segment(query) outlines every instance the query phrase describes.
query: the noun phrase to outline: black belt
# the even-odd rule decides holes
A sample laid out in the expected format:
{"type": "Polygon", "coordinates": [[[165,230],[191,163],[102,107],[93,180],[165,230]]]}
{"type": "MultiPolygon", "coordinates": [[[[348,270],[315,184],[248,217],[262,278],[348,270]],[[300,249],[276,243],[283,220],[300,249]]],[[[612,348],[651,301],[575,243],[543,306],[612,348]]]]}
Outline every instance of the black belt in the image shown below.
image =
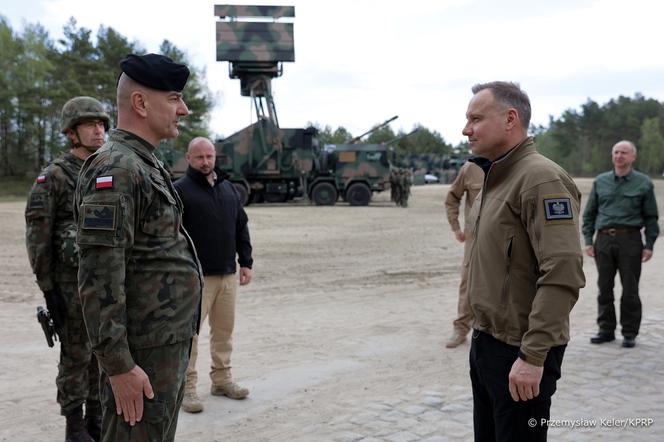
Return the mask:
{"type": "Polygon", "coordinates": [[[607,228],[599,230],[599,233],[604,235],[615,236],[625,235],[633,233],[640,232],[640,228],[633,227],[631,228],[607,228]]]}

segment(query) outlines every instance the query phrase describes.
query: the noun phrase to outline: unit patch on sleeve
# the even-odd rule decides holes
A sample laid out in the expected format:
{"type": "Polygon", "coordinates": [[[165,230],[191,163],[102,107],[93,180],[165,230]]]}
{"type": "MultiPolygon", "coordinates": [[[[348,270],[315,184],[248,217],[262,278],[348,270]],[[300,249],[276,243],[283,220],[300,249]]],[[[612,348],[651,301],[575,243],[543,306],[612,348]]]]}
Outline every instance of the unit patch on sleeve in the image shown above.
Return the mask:
{"type": "Polygon", "coordinates": [[[45,208],[45,205],[46,195],[42,193],[33,193],[30,198],[28,209],[41,209],[45,208]]]}
{"type": "Polygon", "coordinates": [[[82,229],[105,230],[111,231],[115,230],[116,224],[116,205],[87,204],[82,204],[82,229]]]}
{"type": "Polygon", "coordinates": [[[546,196],[543,198],[545,213],[545,219],[547,223],[558,221],[568,222],[573,219],[573,214],[570,197],[546,196]]]}
{"type": "Polygon", "coordinates": [[[46,182],[46,175],[42,174],[37,177],[36,182],[41,184],[46,182]]]}

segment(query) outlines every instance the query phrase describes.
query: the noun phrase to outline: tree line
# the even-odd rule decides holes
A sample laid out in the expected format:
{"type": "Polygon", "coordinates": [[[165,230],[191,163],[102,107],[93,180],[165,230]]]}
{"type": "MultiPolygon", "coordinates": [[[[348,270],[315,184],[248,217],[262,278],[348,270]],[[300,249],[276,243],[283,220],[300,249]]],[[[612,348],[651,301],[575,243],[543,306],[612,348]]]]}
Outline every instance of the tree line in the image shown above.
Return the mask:
{"type": "MultiPolygon", "coordinates": [[[[634,97],[620,96],[601,105],[589,98],[578,110],[568,109],[558,118],[550,117],[548,126],[531,126],[530,131],[535,138],[537,150],[559,164],[573,176],[593,176],[601,172],[612,169],[611,148],[618,141],[628,139],[637,145],[637,160],[634,166],[642,172],[652,176],[660,176],[664,171],[664,103],[637,93],[634,97]]],[[[412,168],[440,169],[441,159],[464,159],[471,155],[466,141],[453,146],[445,141],[439,133],[416,125],[414,133],[406,133],[402,130],[395,134],[390,127],[381,128],[369,135],[363,142],[372,143],[388,143],[392,139],[395,150],[397,165],[412,168]]],[[[321,142],[335,144],[349,140],[352,136],[344,127],[334,128],[313,124],[319,129],[321,142]]]]}
{"type": "MultiPolygon", "coordinates": [[[[60,119],[61,109],[65,102],[75,96],[88,95],[100,100],[113,120],[116,114],[116,88],[120,62],[128,53],[145,53],[145,49],[138,42],[130,41],[112,28],[101,25],[93,41],[91,30],[77,26],[75,19],[71,18],[64,27],[63,37],[55,42],[40,24],[27,24],[20,33],[15,32],[4,17],[0,16],[0,114],[0,176],[21,177],[38,171],[51,159],[59,155],[66,147],[65,138],[60,132],[60,119]]],[[[174,148],[182,148],[181,144],[195,136],[209,134],[207,117],[213,105],[212,95],[206,85],[204,71],[190,64],[185,53],[168,40],[164,40],[158,50],[176,61],[188,64],[191,72],[184,96],[191,113],[180,125],[181,136],[172,143],[174,148]]]]}
{"type": "Polygon", "coordinates": [[[651,175],[660,175],[664,168],[664,103],[637,94],[633,97],[620,96],[601,106],[590,99],[577,110],[567,110],[557,119],[550,118],[548,127],[532,127],[538,150],[559,164],[574,176],[593,176],[600,172],[612,169],[611,156],[611,147],[619,141],[626,139],[635,143],[637,147],[637,160],[634,166],[642,172],[651,175]]]}
{"type": "MultiPolygon", "coordinates": [[[[88,95],[101,100],[113,120],[116,114],[115,93],[120,60],[128,54],[146,52],[139,42],[131,41],[110,27],[100,26],[94,38],[91,30],[78,26],[72,17],[63,28],[63,38],[54,41],[40,24],[27,24],[19,34],[13,30],[6,19],[0,15],[0,139],[0,177],[20,177],[32,175],[65,149],[65,138],[60,132],[60,111],[64,103],[73,96],[88,95]]],[[[610,147],[619,140],[628,139],[636,143],[638,150],[637,169],[651,175],[659,175],[664,168],[664,103],[637,94],[633,97],[621,96],[601,105],[590,99],[577,110],[568,109],[558,118],[551,117],[548,126],[531,126],[539,151],[558,163],[574,176],[590,176],[611,168],[610,147]]],[[[450,158],[464,158],[470,155],[466,142],[452,146],[439,133],[417,124],[411,131],[394,131],[388,126],[382,127],[364,137],[360,142],[375,144],[386,143],[392,147],[394,161],[397,166],[418,169],[439,169],[450,158]]],[[[209,116],[214,104],[211,91],[207,87],[205,71],[191,64],[185,53],[168,40],[163,40],[159,52],[188,65],[191,73],[185,92],[185,98],[191,113],[180,125],[182,136],[165,144],[158,151],[167,160],[185,149],[186,142],[195,136],[210,136],[209,116]]],[[[308,123],[318,129],[321,144],[343,144],[354,137],[345,127],[332,128],[328,125],[308,123]]]]}

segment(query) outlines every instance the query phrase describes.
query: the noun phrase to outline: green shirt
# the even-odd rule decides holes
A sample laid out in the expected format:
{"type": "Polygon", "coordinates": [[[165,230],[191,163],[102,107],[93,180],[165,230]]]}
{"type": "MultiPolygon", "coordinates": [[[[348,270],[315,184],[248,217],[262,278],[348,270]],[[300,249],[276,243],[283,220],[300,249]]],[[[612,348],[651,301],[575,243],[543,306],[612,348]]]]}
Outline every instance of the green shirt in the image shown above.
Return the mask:
{"type": "Polygon", "coordinates": [[[605,172],[599,175],[594,182],[584,213],[583,227],[582,229],[586,245],[592,245],[594,232],[606,228],[619,226],[640,228],[645,227],[645,248],[651,250],[659,234],[658,217],[658,211],[654,194],[653,184],[649,177],[642,173],[633,170],[626,175],[621,177],[616,175],[614,171],[605,172]]]}

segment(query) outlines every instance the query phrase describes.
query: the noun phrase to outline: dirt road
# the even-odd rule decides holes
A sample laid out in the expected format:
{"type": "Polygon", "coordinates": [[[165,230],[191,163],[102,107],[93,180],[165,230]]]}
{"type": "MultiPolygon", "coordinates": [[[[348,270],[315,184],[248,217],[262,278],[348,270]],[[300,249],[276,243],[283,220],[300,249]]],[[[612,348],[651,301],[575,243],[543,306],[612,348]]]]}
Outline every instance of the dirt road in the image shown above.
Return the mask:
{"type": "MultiPolygon", "coordinates": [[[[207,369],[210,360],[206,324],[199,349],[199,393],[207,408],[199,415],[180,414],[178,441],[465,440],[472,438],[472,408],[467,360],[468,344],[450,351],[444,348],[456,310],[459,265],[462,253],[445,220],[443,201],[448,185],[414,187],[409,209],[398,208],[389,202],[389,194],[379,195],[370,207],[316,207],[299,204],[249,206],[248,211],[255,254],[255,278],[249,287],[239,289],[233,361],[235,379],[252,390],[249,398],[241,402],[210,396],[207,369]]],[[[0,203],[0,263],[0,441],[60,440],[64,432],[64,419],[58,416],[54,382],[58,352],[47,348],[33,313],[42,299],[29,269],[24,244],[23,203],[0,203]]],[[[660,343],[664,343],[663,252],[656,249],[652,263],[645,265],[641,284],[644,307],[644,325],[639,346],[626,358],[618,345],[597,352],[586,343],[595,330],[595,263],[585,261],[588,284],[572,314],[572,339],[551,414],[572,417],[581,411],[595,417],[632,417],[635,402],[654,416],[655,424],[640,431],[640,439],[654,438],[664,427],[664,411],[655,393],[635,385],[637,399],[606,402],[615,387],[577,374],[590,372],[603,379],[614,361],[650,361],[647,369],[638,365],[627,374],[659,391],[664,378],[660,343]],[[597,356],[606,364],[603,372],[593,365],[597,356]],[[584,400],[575,397],[584,390],[584,400]]],[[[625,433],[594,429],[584,439],[625,440],[625,433]]],[[[578,433],[552,428],[560,440],[574,440],[578,433]]],[[[664,207],[664,182],[657,180],[660,207],[664,207]]],[[[591,180],[579,180],[581,190],[588,192],[591,180]]]]}

